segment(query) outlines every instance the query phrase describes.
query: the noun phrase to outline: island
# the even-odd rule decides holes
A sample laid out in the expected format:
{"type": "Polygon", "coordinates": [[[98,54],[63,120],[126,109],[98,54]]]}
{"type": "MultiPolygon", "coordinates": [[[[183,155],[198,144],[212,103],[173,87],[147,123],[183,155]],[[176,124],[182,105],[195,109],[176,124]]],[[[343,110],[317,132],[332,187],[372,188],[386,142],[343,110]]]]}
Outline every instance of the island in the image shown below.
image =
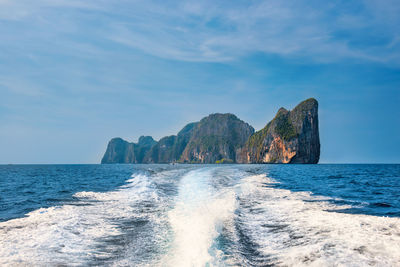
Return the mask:
{"type": "Polygon", "coordinates": [[[167,136],[162,138],[157,142],[150,136],[141,136],[137,143],[129,142],[120,138],[114,138],[109,141],[106,151],[101,161],[102,164],[121,163],[194,163],[208,164],[233,163],[252,164],[250,163],[314,164],[318,163],[320,155],[320,147],[318,117],[318,103],[316,99],[310,98],[300,103],[291,111],[281,107],[274,118],[262,129],[256,132],[252,126],[230,113],[223,114],[217,113],[209,115],[198,122],[189,123],[176,135],[167,136]]]}

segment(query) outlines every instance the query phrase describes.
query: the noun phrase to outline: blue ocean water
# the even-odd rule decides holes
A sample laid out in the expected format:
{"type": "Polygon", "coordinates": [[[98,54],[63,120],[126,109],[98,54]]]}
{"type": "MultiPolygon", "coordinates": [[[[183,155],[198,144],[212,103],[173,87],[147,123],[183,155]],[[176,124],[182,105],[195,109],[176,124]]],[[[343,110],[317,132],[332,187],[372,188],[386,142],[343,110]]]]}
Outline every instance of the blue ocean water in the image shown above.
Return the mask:
{"type": "Polygon", "coordinates": [[[260,171],[268,173],[269,177],[273,178],[280,182],[276,187],[287,189],[293,191],[309,191],[316,195],[331,197],[331,202],[340,205],[346,204],[352,207],[340,212],[365,214],[379,216],[389,216],[400,217],[400,164],[320,164],[318,165],[301,165],[285,166],[279,165],[262,167],[260,171]]]}
{"type": "Polygon", "coordinates": [[[58,205],[76,200],[73,196],[74,193],[82,191],[91,191],[102,192],[111,190],[123,185],[127,179],[131,176],[134,171],[134,167],[127,165],[0,165],[0,221],[21,217],[30,212],[40,208],[58,205]]]}
{"type": "Polygon", "coordinates": [[[0,265],[24,264],[35,265],[189,266],[252,266],[343,265],[348,266],[383,265],[387,266],[400,265],[400,165],[367,164],[267,165],[121,165],[0,165],[0,265]]]}

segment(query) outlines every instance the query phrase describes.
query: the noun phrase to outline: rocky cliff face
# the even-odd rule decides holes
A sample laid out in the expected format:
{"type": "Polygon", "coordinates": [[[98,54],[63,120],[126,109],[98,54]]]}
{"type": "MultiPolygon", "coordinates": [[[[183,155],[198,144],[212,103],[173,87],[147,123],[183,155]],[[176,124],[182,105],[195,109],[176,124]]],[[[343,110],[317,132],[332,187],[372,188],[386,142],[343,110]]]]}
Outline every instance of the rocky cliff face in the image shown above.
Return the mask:
{"type": "Polygon", "coordinates": [[[199,123],[190,123],[183,128],[176,136],[174,135],[161,138],[157,144],[152,147],[145,157],[143,161],[145,163],[164,163],[177,162],[180,158],[183,152],[189,141],[195,127],[199,123]]]}
{"type": "Polygon", "coordinates": [[[102,164],[107,163],[142,163],[144,158],[147,153],[157,142],[150,136],[141,136],[138,141],[138,143],[130,143],[120,138],[115,138],[111,139],[107,147],[107,149],[103,157],[101,162],[102,164]]]}
{"type": "Polygon", "coordinates": [[[242,121],[232,114],[212,114],[198,122],[186,125],[178,134],[161,138],[158,143],[149,136],[140,137],[138,143],[130,143],[120,138],[115,138],[110,141],[101,163],[169,163],[173,162],[194,163],[318,163],[320,154],[320,148],[318,124],[318,102],[312,98],[302,102],[291,111],[280,108],[274,119],[261,130],[254,133],[253,127],[242,121]]]}
{"type": "Polygon", "coordinates": [[[318,124],[318,102],[312,98],[302,102],[291,111],[281,108],[276,115],[274,119],[270,122],[261,130],[253,134],[242,148],[238,148],[236,161],[239,163],[318,163],[320,154],[320,148],[318,124]]]}
{"type": "Polygon", "coordinates": [[[236,150],[243,145],[244,145],[248,138],[254,133],[254,129],[248,124],[242,121],[232,114],[220,114],[212,114],[202,119],[195,127],[189,141],[180,158],[180,162],[191,163],[216,163],[216,161],[224,159],[227,161],[235,162],[236,156],[236,150]]]}

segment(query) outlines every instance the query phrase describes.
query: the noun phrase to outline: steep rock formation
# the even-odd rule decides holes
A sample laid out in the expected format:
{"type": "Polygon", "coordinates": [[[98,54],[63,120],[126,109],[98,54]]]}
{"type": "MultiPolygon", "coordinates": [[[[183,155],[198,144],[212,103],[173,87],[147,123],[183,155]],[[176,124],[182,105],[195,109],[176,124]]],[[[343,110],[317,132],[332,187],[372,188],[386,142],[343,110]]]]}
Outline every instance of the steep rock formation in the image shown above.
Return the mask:
{"type": "Polygon", "coordinates": [[[140,136],[138,143],[130,143],[120,138],[113,138],[109,143],[101,163],[169,163],[173,162],[192,163],[318,163],[320,154],[320,148],[318,124],[318,103],[315,99],[311,98],[302,102],[291,111],[280,108],[274,119],[261,130],[254,133],[253,127],[242,121],[232,114],[212,114],[204,118],[199,122],[191,123],[187,125],[176,135],[164,137],[157,142],[150,136],[140,136]]]}
{"type": "Polygon", "coordinates": [[[112,138],[108,144],[107,149],[103,157],[101,162],[102,164],[107,163],[140,163],[143,161],[144,157],[149,150],[157,143],[151,136],[141,136],[138,141],[138,143],[130,143],[120,138],[112,138]]]}
{"type": "Polygon", "coordinates": [[[179,161],[187,163],[215,163],[220,160],[224,159],[230,161],[235,162],[236,156],[236,150],[243,145],[254,132],[253,127],[239,119],[234,114],[212,114],[204,118],[194,127],[193,132],[187,145],[182,154],[179,161]]]}
{"type": "Polygon", "coordinates": [[[236,160],[239,163],[318,163],[320,154],[320,148],[318,124],[318,103],[315,99],[311,98],[302,102],[291,111],[281,108],[276,115],[274,119],[261,130],[253,134],[242,148],[237,149],[236,160]]]}
{"type": "Polygon", "coordinates": [[[161,138],[157,144],[152,147],[145,157],[143,161],[145,163],[164,163],[177,162],[180,158],[186,146],[189,141],[195,127],[198,123],[190,123],[183,128],[176,136],[174,135],[161,138]]]}

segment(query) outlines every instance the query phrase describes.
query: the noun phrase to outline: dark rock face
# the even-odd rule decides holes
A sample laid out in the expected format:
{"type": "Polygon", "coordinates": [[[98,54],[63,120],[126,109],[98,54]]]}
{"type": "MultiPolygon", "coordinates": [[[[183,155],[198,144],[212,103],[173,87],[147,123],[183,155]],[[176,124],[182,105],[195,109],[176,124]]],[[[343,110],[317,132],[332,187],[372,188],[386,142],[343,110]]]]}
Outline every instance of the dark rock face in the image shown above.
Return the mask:
{"type": "Polygon", "coordinates": [[[236,161],[240,163],[318,163],[320,154],[320,146],[318,124],[318,102],[312,98],[302,102],[291,111],[281,108],[273,120],[269,123],[261,130],[252,135],[243,147],[238,149],[236,161]]]}
{"type": "Polygon", "coordinates": [[[176,135],[164,137],[157,142],[150,136],[140,136],[138,143],[130,143],[120,138],[113,138],[109,143],[101,163],[169,163],[173,162],[192,163],[318,163],[320,154],[320,148],[318,122],[318,103],[315,99],[311,98],[302,102],[291,111],[280,108],[274,119],[261,130],[254,133],[253,127],[239,119],[234,114],[212,114],[204,118],[199,122],[191,123],[187,125],[176,135]]]}
{"type": "Polygon", "coordinates": [[[107,149],[101,161],[102,165],[104,163],[123,163],[128,161],[128,151],[132,151],[132,144],[120,138],[114,138],[110,140],[108,144],[107,149]]]}
{"type": "Polygon", "coordinates": [[[178,136],[171,136],[161,138],[158,143],[152,147],[145,157],[144,159],[144,163],[167,163],[171,162],[176,161],[176,157],[175,156],[176,152],[174,148],[174,145],[178,136]]]}
{"type": "Polygon", "coordinates": [[[161,138],[158,143],[153,146],[150,150],[145,157],[143,161],[145,163],[166,163],[177,162],[180,158],[183,151],[188,143],[194,128],[198,123],[190,123],[183,128],[178,134],[177,136],[174,135],[161,138]]]}
{"type": "Polygon", "coordinates": [[[106,151],[103,157],[101,162],[102,164],[107,163],[140,163],[143,161],[144,157],[147,153],[157,142],[150,136],[141,136],[137,144],[135,143],[130,143],[120,138],[113,138],[109,143],[106,151]]]}
{"type": "Polygon", "coordinates": [[[216,161],[224,159],[234,162],[236,157],[236,150],[244,144],[250,136],[254,133],[254,129],[248,124],[242,121],[232,114],[220,114],[212,114],[202,119],[193,130],[192,135],[180,159],[180,162],[193,163],[216,163],[216,161]]]}

